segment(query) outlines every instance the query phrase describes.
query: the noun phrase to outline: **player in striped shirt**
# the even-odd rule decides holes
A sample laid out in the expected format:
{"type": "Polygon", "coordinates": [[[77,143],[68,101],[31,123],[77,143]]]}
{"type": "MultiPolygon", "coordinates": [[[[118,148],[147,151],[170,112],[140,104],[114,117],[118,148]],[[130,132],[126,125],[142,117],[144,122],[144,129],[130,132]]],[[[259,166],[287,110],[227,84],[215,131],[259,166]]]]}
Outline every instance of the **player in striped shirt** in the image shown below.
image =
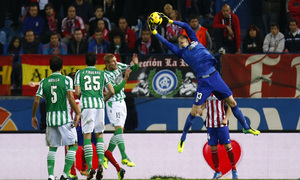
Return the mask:
{"type": "Polygon", "coordinates": [[[84,69],[76,72],[75,79],[75,94],[80,100],[82,111],[82,116],[81,121],[82,129],[84,140],[84,147],[85,157],[88,167],[88,171],[87,180],[92,179],[95,173],[95,171],[92,167],[93,148],[91,142],[91,134],[94,130],[96,139],[96,149],[99,161],[98,170],[96,175],[96,179],[102,179],[103,175],[103,170],[104,146],[103,133],[105,128],[104,115],[104,104],[109,98],[113,96],[115,92],[111,83],[103,71],[96,69],[95,65],[97,61],[97,56],[94,52],[90,52],[85,55],[85,63],[89,66],[84,69]],[[108,93],[104,98],[103,93],[103,89],[105,86],[108,90],[108,93]]]}
{"type": "MultiPolygon", "coordinates": [[[[132,167],[136,165],[130,160],[125,152],[125,145],[123,137],[122,138],[124,124],[126,119],[127,113],[126,105],[124,99],[125,98],[124,87],[130,75],[131,71],[136,71],[138,68],[138,58],[136,54],[133,54],[132,60],[133,64],[132,66],[125,64],[117,62],[116,57],[112,54],[107,54],[104,56],[104,60],[106,67],[105,72],[109,79],[112,83],[115,91],[115,95],[106,102],[106,109],[107,115],[111,124],[115,128],[115,132],[110,141],[108,150],[112,152],[115,148],[118,145],[122,158],[122,164],[126,164],[127,166],[132,167]],[[123,76],[124,73],[124,78],[123,76]]],[[[104,161],[107,163],[107,160],[104,161]]]]}
{"type": "Polygon", "coordinates": [[[220,143],[220,145],[224,145],[225,148],[232,167],[232,179],[238,179],[233,149],[231,143],[228,126],[227,127],[229,117],[231,113],[231,108],[227,106],[226,114],[225,111],[225,100],[219,100],[212,94],[207,98],[206,102],[201,105],[200,115],[202,115],[203,110],[207,107],[207,115],[205,120],[205,124],[207,129],[207,139],[210,146],[212,157],[213,164],[215,169],[215,173],[214,174],[213,179],[218,179],[222,177],[222,174],[220,170],[217,145],[220,143]]]}
{"type": "Polygon", "coordinates": [[[52,74],[48,77],[42,80],[37,91],[32,110],[32,125],[36,130],[38,125],[38,121],[36,117],[36,113],[38,109],[39,103],[41,98],[45,98],[47,114],[46,115],[46,122],[47,126],[46,131],[46,143],[49,148],[47,159],[48,175],[49,176],[48,180],[55,180],[54,172],[55,156],[57,149],[56,147],[69,145],[69,149],[66,155],[65,160],[65,164],[64,168],[63,173],[60,179],[63,180],[67,179],[69,171],[75,159],[76,149],[77,151],[77,146],[74,145],[77,140],[77,136],[75,127],[79,121],[81,113],[79,108],[76,105],[73,94],[73,80],[69,77],[63,76],[61,72],[63,65],[63,60],[57,56],[53,56],[50,60],[50,69],[52,70],[52,74]],[[70,115],[70,112],[67,107],[67,102],[68,100],[71,106],[74,110],[76,114],[73,121],[70,115]]]}

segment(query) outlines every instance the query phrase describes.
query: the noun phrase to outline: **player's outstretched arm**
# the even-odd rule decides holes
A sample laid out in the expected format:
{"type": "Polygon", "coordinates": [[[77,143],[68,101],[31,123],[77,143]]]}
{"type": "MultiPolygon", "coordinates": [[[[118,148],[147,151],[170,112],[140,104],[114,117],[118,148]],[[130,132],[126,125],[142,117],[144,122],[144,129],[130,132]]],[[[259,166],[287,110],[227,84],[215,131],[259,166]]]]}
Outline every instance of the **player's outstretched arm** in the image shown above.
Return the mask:
{"type": "Polygon", "coordinates": [[[158,13],[161,17],[163,19],[161,25],[166,26],[168,24],[173,24],[174,21],[172,20],[167,16],[163,13],[158,13]]]}
{"type": "Polygon", "coordinates": [[[173,24],[177,25],[185,29],[187,34],[191,41],[195,41],[199,42],[197,37],[196,36],[195,32],[192,30],[192,29],[187,23],[178,21],[174,21],[173,24]]]}

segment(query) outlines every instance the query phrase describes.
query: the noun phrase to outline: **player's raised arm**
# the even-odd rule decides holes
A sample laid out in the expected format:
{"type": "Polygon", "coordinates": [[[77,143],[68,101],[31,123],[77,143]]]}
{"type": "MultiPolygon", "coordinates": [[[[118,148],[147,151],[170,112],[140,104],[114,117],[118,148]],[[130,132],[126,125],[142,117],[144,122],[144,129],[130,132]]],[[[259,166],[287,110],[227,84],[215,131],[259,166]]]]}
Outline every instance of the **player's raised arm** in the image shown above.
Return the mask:
{"type": "MultiPolygon", "coordinates": [[[[152,34],[156,36],[158,40],[162,42],[162,44],[172,51],[176,55],[181,57],[180,50],[178,47],[168,41],[164,38],[158,33],[157,32],[156,27],[157,26],[152,23],[151,22],[151,18],[152,18],[151,16],[153,13],[148,17],[147,21],[149,28],[152,33],[152,34]]],[[[162,22],[160,23],[173,23],[173,22],[171,19],[169,22],[169,18],[165,17],[162,17],[162,22]]],[[[161,12],[160,14],[162,14],[161,12]]]]}
{"type": "Polygon", "coordinates": [[[192,29],[187,23],[178,21],[174,21],[173,24],[177,25],[185,29],[187,34],[191,41],[194,41],[199,42],[198,38],[197,38],[195,33],[192,29]]]}

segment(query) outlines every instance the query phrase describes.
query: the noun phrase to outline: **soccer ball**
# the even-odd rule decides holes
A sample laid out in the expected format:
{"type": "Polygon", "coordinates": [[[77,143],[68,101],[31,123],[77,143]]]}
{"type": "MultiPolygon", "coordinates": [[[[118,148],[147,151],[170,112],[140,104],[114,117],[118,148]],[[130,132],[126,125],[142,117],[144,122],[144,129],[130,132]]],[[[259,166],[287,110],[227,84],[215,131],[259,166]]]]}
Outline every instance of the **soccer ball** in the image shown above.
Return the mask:
{"type": "Polygon", "coordinates": [[[150,22],[151,23],[155,25],[160,25],[162,23],[163,19],[162,18],[158,13],[159,12],[153,12],[150,16],[149,18],[150,22]]]}

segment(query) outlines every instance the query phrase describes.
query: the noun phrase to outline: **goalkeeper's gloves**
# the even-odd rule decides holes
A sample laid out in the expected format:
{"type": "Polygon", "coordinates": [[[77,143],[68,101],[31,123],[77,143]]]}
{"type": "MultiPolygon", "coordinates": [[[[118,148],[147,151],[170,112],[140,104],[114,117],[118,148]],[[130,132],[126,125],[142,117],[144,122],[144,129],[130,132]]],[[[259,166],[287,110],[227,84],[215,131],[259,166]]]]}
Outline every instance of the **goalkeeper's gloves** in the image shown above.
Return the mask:
{"type": "Polygon", "coordinates": [[[156,26],[151,23],[149,18],[148,17],[147,21],[149,28],[153,35],[156,35],[157,33],[156,26]]]}
{"type": "Polygon", "coordinates": [[[167,16],[163,13],[157,13],[161,16],[162,20],[161,26],[162,24],[162,26],[166,26],[168,24],[173,24],[173,20],[172,20],[167,16]]]}

